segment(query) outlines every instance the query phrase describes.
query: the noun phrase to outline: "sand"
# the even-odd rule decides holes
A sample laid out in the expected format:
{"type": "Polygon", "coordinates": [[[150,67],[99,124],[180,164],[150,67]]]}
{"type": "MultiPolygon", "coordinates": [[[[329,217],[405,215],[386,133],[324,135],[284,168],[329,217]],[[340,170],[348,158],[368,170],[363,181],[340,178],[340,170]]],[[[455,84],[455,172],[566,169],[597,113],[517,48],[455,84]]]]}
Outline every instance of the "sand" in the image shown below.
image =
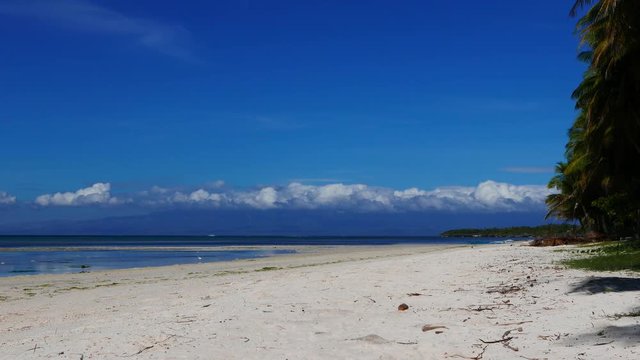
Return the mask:
{"type": "Polygon", "coordinates": [[[640,359],[640,317],[615,317],[640,307],[640,277],[631,273],[593,273],[563,269],[557,262],[568,256],[570,247],[542,248],[506,244],[469,247],[444,247],[414,246],[303,248],[302,254],[247,261],[111,271],[80,274],[28,276],[0,278],[0,359],[121,359],[463,359],[640,359]],[[404,312],[397,309],[402,303],[409,307],[404,312]]]}

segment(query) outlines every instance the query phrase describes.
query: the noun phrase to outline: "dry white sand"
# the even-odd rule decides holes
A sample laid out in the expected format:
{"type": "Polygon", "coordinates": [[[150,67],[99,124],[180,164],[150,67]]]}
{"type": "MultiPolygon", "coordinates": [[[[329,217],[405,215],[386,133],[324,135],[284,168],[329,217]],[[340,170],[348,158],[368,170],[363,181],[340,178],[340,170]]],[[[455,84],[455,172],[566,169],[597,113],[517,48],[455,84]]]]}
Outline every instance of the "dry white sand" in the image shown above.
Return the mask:
{"type": "Polygon", "coordinates": [[[0,359],[52,358],[57,359],[328,359],[465,359],[640,359],[640,317],[611,317],[640,307],[640,280],[637,275],[621,273],[591,273],[563,269],[555,263],[569,254],[549,248],[534,248],[517,245],[494,245],[455,248],[404,246],[361,248],[306,249],[305,254],[257,260],[76,274],[0,278],[0,359]],[[408,311],[397,310],[401,303],[408,304],[408,311]],[[424,332],[424,325],[441,326],[424,332]]]}

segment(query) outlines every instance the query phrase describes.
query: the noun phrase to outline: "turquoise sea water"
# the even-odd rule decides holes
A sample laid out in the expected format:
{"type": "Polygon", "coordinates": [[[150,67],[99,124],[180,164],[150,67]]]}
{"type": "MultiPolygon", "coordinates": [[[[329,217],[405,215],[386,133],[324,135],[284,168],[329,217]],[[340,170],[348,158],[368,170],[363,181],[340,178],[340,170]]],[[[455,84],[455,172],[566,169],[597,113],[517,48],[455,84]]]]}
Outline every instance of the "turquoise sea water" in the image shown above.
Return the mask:
{"type": "Polygon", "coordinates": [[[314,245],[318,246],[349,245],[436,244],[485,244],[503,241],[505,239],[487,238],[446,238],[434,236],[422,237],[280,237],[276,236],[262,237],[196,236],[0,236],[0,277],[17,275],[63,273],[182,264],[188,264],[256,258],[291,253],[295,250],[268,249],[262,248],[229,250],[217,247],[229,246],[314,245]]]}

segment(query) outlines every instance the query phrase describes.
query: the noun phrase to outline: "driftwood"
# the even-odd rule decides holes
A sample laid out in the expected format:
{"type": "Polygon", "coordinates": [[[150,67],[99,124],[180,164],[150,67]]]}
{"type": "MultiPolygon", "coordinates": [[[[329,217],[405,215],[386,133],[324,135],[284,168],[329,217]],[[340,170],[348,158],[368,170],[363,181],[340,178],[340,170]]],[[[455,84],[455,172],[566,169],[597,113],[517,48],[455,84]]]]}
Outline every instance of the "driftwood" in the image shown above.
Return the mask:
{"type": "Polygon", "coordinates": [[[422,331],[425,332],[432,330],[441,329],[449,329],[445,326],[439,325],[431,325],[427,324],[422,327],[422,331]]]}
{"type": "Polygon", "coordinates": [[[505,338],[497,340],[491,340],[487,341],[480,339],[478,340],[485,344],[489,344],[500,343],[509,341],[513,339],[513,337],[509,337],[505,338]]]}
{"type": "Polygon", "coordinates": [[[608,342],[598,343],[597,343],[592,346],[601,346],[610,344],[614,342],[616,340],[612,340],[608,342]]]}
{"type": "Polygon", "coordinates": [[[521,325],[527,323],[531,323],[534,321],[520,321],[522,322],[506,323],[496,323],[496,325],[503,326],[521,325]]]}

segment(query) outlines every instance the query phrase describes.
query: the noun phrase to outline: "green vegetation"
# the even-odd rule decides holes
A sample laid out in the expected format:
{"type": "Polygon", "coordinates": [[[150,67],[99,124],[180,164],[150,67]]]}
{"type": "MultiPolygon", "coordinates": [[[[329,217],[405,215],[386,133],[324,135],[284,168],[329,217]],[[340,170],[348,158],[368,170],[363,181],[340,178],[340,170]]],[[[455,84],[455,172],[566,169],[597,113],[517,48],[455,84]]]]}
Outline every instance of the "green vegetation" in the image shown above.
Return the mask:
{"type": "Polygon", "coordinates": [[[596,271],[619,271],[623,270],[640,271],[640,242],[636,241],[625,241],[623,242],[609,243],[604,245],[598,246],[581,247],[572,251],[572,253],[584,255],[584,257],[563,261],[568,267],[596,271]]]}
{"type": "Polygon", "coordinates": [[[578,230],[575,225],[563,224],[551,224],[533,227],[523,226],[518,227],[498,228],[472,229],[460,229],[445,231],[440,235],[444,237],[540,237],[563,236],[570,236],[575,235],[578,230]]]}
{"type": "Polygon", "coordinates": [[[640,150],[640,49],[640,0],[577,0],[572,10],[572,16],[585,9],[587,13],[578,21],[577,28],[583,48],[577,57],[588,64],[583,80],[573,94],[578,115],[569,131],[569,137],[565,154],[566,160],[557,165],[556,174],[549,183],[549,187],[559,190],[558,194],[550,195],[547,200],[549,211],[548,215],[567,220],[577,220],[585,229],[608,235],[613,238],[628,237],[640,238],[640,150]]]}

